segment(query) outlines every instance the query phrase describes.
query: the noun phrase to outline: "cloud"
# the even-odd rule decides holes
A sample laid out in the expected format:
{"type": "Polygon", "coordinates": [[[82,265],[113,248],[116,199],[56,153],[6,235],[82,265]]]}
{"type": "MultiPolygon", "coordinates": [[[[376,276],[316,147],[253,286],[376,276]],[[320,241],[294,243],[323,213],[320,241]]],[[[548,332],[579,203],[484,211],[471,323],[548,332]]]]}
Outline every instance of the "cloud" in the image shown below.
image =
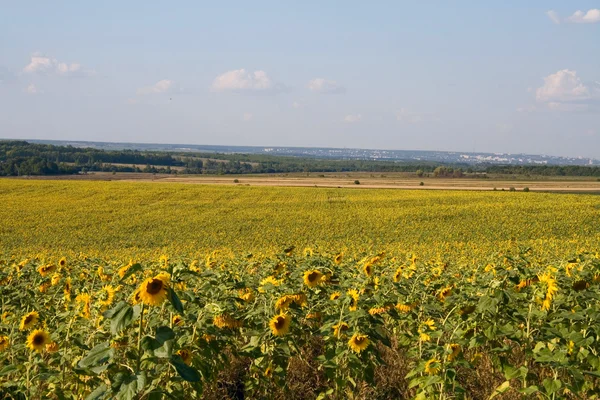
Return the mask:
{"type": "Polygon", "coordinates": [[[556,24],[560,24],[561,22],[559,14],[555,11],[554,10],[550,10],[546,12],[546,15],[556,24]]]}
{"type": "Polygon", "coordinates": [[[581,10],[576,11],[573,15],[568,18],[567,17],[567,21],[573,23],[596,23],[600,22],[600,9],[591,9],[586,12],[580,11],[581,10]]]}
{"type": "Polygon", "coordinates": [[[396,113],[396,117],[398,121],[399,121],[416,124],[424,121],[424,117],[423,115],[404,108],[402,108],[397,112],[396,113]]]}
{"type": "Polygon", "coordinates": [[[247,112],[243,114],[243,121],[251,121],[253,118],[253,114],[248,112],[247,112]]]}
{"type": "Polygon", "coordinates": [[[25,92],[29,94],[37,94],[38,92],[38,90],[34,84],[33,83],[29,85],[25,88],[25,92]]]}
{"type": "Polygon", "coordinates": [[[259,70],[253,72],[247,71],[244,69],[239,69],[226,72],[216,77],[211,86],[211,90],[215,92],[224,92],[228,91],[235,92],[243,92],[272,93],[284,91],[286,89],[284,85],[273,82],[265,71],[259,70]]]}
{"type": "Polygon", "coordinates": [[[310,90],[317,93],[328,94],[342,94],[346,92],[346,89],[335,81],[323,79],[324,78],[315,78],[310,81],[307,86],[310,90]]]}
{"type": "Polygon", "coordinates": [[[138,95],[146,95],[164,93],[171,92],[175,90],[175,85],[173,80],[164,79],[159,81],[152,85],[140,88],[136,91],[138,95]]]}
{"type": "Polygon", "coordinates": [[[536,98],[537,102],[552,103],[582,102],[592,98],[592,90],[583,83],[577,75],[576,71],[565,69],[552,74],[544,78],[544,85],[536,90],[536,98]]]}
{"type": "Polygon", "coordinates": [[[350,114],[345,116],[344,121],[346,123],[356,123],[361,121],[362,119],[362,115],[360,114],[350,114]]]}
{"type": "Polygon", "coordinates": [[[31,56],[30,63],[23,68],[23,72],[27,74],[52,74],[62,76],[90,76],[95,74],[95,71],[84,69],[80,63],[70,63],[61,62],[54,58],[47,57],[37,53],[36,53],[31,56]]]}

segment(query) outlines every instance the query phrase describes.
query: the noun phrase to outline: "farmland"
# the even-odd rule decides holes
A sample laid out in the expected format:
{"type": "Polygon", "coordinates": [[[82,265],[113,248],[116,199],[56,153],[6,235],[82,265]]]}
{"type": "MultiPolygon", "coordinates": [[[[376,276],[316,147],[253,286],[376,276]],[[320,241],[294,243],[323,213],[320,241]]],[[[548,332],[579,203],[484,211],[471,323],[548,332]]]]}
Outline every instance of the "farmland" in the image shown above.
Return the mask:
{"type": "Polygon", "coordinates": [[[0,274],[3,316],[0,325],[0,374],[5,392],[17,398],[193,398],[236,398],[242,391],[250,398],[485,398],[490,397],[591,398],[598,393],[600,371],[599,322],[600,268],[600,197],[592,195],[497,191],[438,191],[320,187],[274,187],[115,181],[111,182],[31,180],[0,180],[0,274]]]}

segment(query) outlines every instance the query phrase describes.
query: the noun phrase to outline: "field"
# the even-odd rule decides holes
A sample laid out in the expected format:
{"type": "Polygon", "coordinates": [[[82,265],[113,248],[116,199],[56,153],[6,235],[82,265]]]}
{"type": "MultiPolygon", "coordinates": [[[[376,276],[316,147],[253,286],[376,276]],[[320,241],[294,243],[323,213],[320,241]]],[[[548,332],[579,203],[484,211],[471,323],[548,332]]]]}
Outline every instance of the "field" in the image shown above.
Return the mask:
{"type": "Polygon", "coordinates": [[[600,306],[600,197],[593,195],[498,191],[415,190],[302,187],[245,186],[242,177],[239,184],[213,185],[117,181],[0,180],[0,278],[2,295],[0,331],[0,381],[5,395],[17,398],[93,399],[222,398],[314,398],[507,398],[596,398],[600,392],[600,306]]]}

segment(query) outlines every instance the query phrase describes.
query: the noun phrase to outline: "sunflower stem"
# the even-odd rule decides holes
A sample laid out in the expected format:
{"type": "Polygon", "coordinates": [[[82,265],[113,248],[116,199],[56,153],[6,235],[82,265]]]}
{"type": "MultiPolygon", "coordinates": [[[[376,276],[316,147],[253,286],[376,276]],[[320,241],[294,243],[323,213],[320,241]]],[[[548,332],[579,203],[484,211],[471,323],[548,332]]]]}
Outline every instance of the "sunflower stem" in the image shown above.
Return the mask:
{"type": "Polygon", "coordinates": [[[141,361],[141,342],[143,323],[144,312],[145,308],[145,304],[143,303],[142,302],[140,317],[140,321],[138,335],[137,351],[136,372],[137,375],[140,371],[141,361]]]}

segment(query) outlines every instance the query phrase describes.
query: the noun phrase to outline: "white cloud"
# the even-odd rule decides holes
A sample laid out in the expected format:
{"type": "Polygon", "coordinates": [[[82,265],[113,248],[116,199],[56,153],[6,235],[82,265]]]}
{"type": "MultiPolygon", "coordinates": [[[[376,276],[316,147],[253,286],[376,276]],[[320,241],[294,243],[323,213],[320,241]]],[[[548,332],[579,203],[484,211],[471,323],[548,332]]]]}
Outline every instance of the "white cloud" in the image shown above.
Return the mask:
{"type": "Polygon", "coordinates": [[[29,74],[34,74],[39,73],[44,74],[54,74],[64,76],[87,76],[94,75],[96,71],[90,70],[84,70],[81,64],[77,63],[70,63],[60,62],[55,58],[47,57],[36,53],[31,56],[30,63],[23,68],[23,72],[29,74]]]}
{"type": "Polygon", "coordinates": [[[175,89],[174,82],[171,80],[166,79],[159,81],[153,85],[143,87],[137,90],[137,95],[145,95],[163,93],[170,92],[175,89]]]}
{"type": "Polygon", "coordinates": [[[576,23],[596,23],[600,22],[600,9],[591,9],[585,12],[578,10],[571,16],[567,19],[569,22],[576,23]]]}
{"type": "Polygon", "coordinates": [[[558,103],[573,102],[589,100],[592,95],[590,88],[583,84],[575,71],[565,69],[559,71],[544,78],[544,85],[536,90],[536,100],[540,102],[551,103],[551,102],[558,103]]]}
{"type": "Polygon", "coordinates": [[[349,123],[356,123],[361,121],[362,119],[362,115],[360,114],[348,114],[350,115],[346,115],[344,119],[344,122],[349,123]]]}
{"type": "Polygon", "coordinates": [[[546,12],[546,15],[556,24],[560,24],[561,22],[559,14],[555,11],[554,10],[550,10],[546,12]]]}
{"type": "Polygon", "coordinates": [[[292,107],[295,109],[301,108],[303,106],[298,102],[293,102],[292,107]]]}
{"type": "Polygon", "coordinates": [[[406,122],[416,124],[424,121],[424,117],[423,115],[404,108],[402,108],[397,112],[396,113],[396,117],[398,121],[406,122]]]}
{"type": "Polygon", "coordinates": [[[211,86],[211,90],[217,92],[231,91],[236,92],[277,92],[285,90],[285,86],[281,84],[277,84],[272,81],[265,71],[259,70],[253,72],[247,71],[244,69],[239,69],[226,72],[216,77],[211,86]]]}
{"type": "Polygon", "coordinates": [[[37,94],[38,92],[38,90],[34,84],[33,83],[29,85],[25,88],[25,92],[29,94],[37,94]]]}
{"type": "Polygon", "coordinates": [[[243,121],[251,121],[253,118],[253,114],[248,112],[247,112],[243,114],[243,121]]]}
{"type": "Polygon", "coordinates": [[[328,94],[342,94],[346,92],[346,89],[335,81],[323,79],[324,78],[315,78],[309,82],[307,86],[311,91],[319,93],[328,94]]]}

